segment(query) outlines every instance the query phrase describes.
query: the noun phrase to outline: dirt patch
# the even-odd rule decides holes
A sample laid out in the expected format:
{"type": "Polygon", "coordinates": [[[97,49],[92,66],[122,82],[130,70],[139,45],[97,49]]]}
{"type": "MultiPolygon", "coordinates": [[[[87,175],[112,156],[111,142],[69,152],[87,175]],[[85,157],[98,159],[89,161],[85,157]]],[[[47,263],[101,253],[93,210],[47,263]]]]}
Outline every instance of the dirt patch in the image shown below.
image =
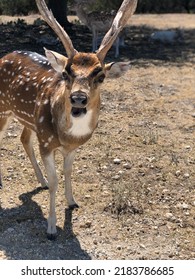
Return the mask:
{"type": "MultiPolygon", "coordinates": [[[[46,235],[48,208],[48,191],[40,188],[37,184],[32,168],[19,140],[22,127],[15,120],[11,125],[4,140],[1,152],[1,159],[4,187],[0,192],[0,259],[195,259],[195,145],[194,141],[195,133],[195,49],[194,15],[182,15],[182,26],[179,15],[155,15],[135,16],[132,21],[133,25],[127,29],[126,47],[121,50],[120,60],[131,59],[132,67],[125,77],[112,82],[106,81],[102,89],[102,105],[99,125],[91,140],[78,150],[72,177],[75,195],[80,208],[73,212],[67,210],[64,198],[63,177],[61,158],[57,156],[57,164],[59,179],[59,187],[56,200],[58,236],[55,242],[47,240],[46,235]],[[182,28],[182,39],[169,44],[151,41],[150,36],[157,29],[182,28]]],[[[39,41],[48,32],[54,41],[56,37],[46,28],[39,24],[31,26],[20,23],[0,25],[0,36],[6,40],[0,42],[0,56],[15,49],[26,49],[42,53],[43,42],[39,41]]],[[[84,26],[74,27],[73,41],[77,49],[87,51],[91,50],[91,35],[84,26]]],[[[62,47],[57,40],[50,48],[62,52],[62,47]]],[[[113,49],[108,56],[108,60],[113,58],[113,49]]]]}

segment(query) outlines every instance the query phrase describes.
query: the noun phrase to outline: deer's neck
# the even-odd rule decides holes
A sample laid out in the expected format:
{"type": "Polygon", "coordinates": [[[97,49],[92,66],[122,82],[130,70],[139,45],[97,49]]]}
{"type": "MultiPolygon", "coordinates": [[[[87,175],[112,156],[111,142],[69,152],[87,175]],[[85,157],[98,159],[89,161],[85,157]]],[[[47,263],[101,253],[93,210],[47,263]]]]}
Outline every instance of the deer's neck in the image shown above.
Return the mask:
{"type": "Polygon", "coordinates": [[[78,5],[76,9],[76,11],[77,15],[84,25],[88,25],[88,15],[87,14],[81,5],[78,5]]]}
{"type": "Polygon", "coordinates": [[[100,99],[97,106],[89,106],[86,113],[78,117],[73,117],[71,113],[72,108],[70,102],[69,95],[65,92],[66,93],[58,93],[51,101],[51,108],[52,122],[54,130],[56,130],[60,144],[63,146],[74,145],[74,148],[84,143],[91,137],[93,132],[97,126],[99,114],[100,106],[100,99]]]}

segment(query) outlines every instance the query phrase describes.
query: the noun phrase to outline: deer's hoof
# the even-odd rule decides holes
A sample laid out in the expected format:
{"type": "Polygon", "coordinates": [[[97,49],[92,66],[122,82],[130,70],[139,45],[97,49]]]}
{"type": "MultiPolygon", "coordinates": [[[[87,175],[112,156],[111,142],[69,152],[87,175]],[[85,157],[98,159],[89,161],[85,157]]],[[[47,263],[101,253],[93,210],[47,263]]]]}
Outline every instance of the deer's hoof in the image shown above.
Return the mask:
{"type": "Polygon", "coordinates": [[[57,237],[57,234],[51,234],[47,233],[47,238],[48,240],[55,241],[57,237]]]}

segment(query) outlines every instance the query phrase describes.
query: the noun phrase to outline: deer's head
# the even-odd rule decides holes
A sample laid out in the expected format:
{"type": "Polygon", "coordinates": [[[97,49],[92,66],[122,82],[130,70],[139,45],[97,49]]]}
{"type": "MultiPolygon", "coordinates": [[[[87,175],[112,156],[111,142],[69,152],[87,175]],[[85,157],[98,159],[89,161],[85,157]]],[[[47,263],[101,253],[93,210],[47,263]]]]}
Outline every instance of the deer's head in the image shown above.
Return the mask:
{"type": "Polygon", "coordinates": [[[44,19],[56,33],[64,45],[67,55],[67,57],[55,52],[49,50],[45,50],[48,59],[54,69],[58,72],[62,73],[63,77],[66,82],[66,90],[69,94],[69,98],[72,108],[72,116],[77,117],[86,113],[87,109],[94,105],[99,98],[99,89],[101,85],[106,77],[115,78],[121,76],[128,68],[129,62],[110,63],[106,64],[104,60],[108,51],[120,32],[127,22],[127,21],[134,12],[137,4],[137,0],[124,0],[116,16],[110,29],[104,37],[100,46],[96,53],[82,53],[75,50],[72,43],[71,39],[65,31],[54,18],[52,12],[48,10],[44,0],[36,0],[38,8],[44,19]]]}

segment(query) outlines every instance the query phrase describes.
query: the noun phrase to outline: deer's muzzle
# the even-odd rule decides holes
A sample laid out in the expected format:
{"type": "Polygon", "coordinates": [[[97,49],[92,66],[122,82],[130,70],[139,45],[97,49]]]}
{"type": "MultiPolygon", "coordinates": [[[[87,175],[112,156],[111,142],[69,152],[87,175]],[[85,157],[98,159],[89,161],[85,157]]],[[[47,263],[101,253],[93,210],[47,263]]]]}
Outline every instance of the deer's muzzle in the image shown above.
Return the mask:
{"type": "Polygon", "coordinates": [[[70,99],[72,107],[77,108],[84,108],[86,107],[88,102],[88,98],[86,94],[87,93],[85,93],[81,91],[75,91],[77,92],[73,92],[70,96],[70,99]]]}
{"type": "Polygon", "coordinates": [[[88,98],[86,93],[82,91],[76,91],[70,94],[70,100],[72,107],[71,113],[73,117],[80,117],[81,115],[86,114],[87,111],[86,107],[88,102],[88,98]]]}

